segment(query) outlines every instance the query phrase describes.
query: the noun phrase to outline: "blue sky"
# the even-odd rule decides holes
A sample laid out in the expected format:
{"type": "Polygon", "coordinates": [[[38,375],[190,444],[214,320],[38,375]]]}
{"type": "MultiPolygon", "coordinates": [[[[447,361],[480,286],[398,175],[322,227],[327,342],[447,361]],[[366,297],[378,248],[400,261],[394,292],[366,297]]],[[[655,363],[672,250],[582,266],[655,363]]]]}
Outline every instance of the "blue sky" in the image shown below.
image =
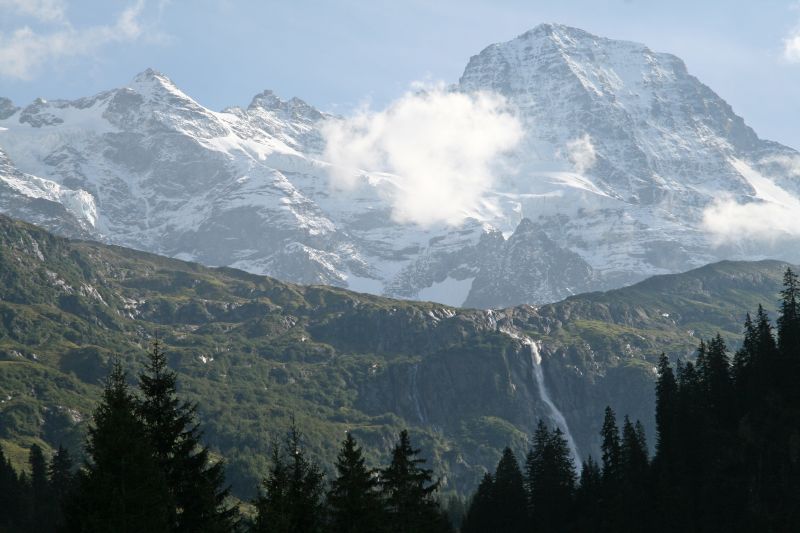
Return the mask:
{"type": "Polygon", "coordinates": [[[366,101],[379,108],[403,93],[414,80],[456,82],[470,56],[493,42],[508,40],[542,22],[561,22],[604,36],[643,42],[655,50],[675,53],[686,61],[690,71],[724,97],[760,135],[800,148],[800,4],[792,1],[686,1],[656,2],[641,0],[548,1],[430,0],[245,1],[227,0],[0,0],[0,93],[23,105],[39,95],[48,99],[84,96],[125,84],[138,72],[150,66],[169,75],[184,91],[211,108],[220,109],[230,105],[246,105],[254,94],[269,87],[283,97],[298,96],[318,107],[342,113],[366,101]]]}

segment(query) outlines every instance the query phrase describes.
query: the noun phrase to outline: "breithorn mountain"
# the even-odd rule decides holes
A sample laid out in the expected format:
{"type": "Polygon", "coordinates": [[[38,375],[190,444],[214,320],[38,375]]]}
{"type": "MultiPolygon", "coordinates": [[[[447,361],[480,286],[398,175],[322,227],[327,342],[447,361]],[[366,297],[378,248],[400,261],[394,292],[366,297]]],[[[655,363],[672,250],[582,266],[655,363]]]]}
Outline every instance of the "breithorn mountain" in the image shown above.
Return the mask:
{"type": "Polygon", "coordinates": [[[546,23],[510,41],[490,46],[471,59],[454,91],[492,91],[504,95],[524,126],[525,137],[512,155],[512,170],[498,180],[490,194],[500,210],[480,219],[471,217],[458,227],[422,227],[392,221],[386,192],[395,182],[375,168],[354,191],[338,191],[331,187],[320,124],[332,117],[297,99],[283,100],[269,91],[256,95],[247,107],[212,111],[189,97],[164,75],[148,69],[127,86],[70,102],[37,100],[22,109],[0,98],[0,211],[72,237],[91,238],[212,265],[226,265],[295,282],[338,285],[365,292],[480,307],[549,302],[577,292],[616,287],[656,274],[681,271],[723,258],[775,258],[798,261],[798,248],[746,242],[719,248],[703,224],[704,211],[721,196],[741,203],[775,201],[775,191],[795,199],[800,191],[798,152],[758,137],[723,99],[688,73],[682,60],[639,44],[601,38],[575,28],[546,23]]]}

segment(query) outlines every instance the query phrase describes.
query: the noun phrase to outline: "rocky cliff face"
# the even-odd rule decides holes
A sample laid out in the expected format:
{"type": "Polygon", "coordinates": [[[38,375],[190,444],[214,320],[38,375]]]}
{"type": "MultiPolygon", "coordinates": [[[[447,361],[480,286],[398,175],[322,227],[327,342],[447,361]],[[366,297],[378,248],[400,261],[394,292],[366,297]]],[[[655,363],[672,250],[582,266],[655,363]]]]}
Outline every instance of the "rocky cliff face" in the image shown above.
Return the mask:
{"type": "Polygon", "coordinates": [[[366,169],[362,187],[346,193],[330,187],[320,123],[331,117],[296,98],[285,101],[268,91],[256,95],[247,107],[213,111],[196,102],[162,74],[147,69],[125,87],[73,101],[36,101],[20,109],[4,98],[0,103],[0,146],[7,155],[0,164],[0,184],[5,187],[0,210],[74,236],[74,227],[90,233],[95,239],[213,265],[226,265],[295,282],[335,285],[371,293],[485,307],[554,301],[579,291],[612,288],[652,275],[686,270],[725,257],[799,259],[786,242],[714,247],[703,225],[704,210],[720,195],[755,204],[797,197],[796,151],[761,139],[714,92],[688,73],[681,60],[638,44],[601,38],[574,28],[546,23],[506,43],[493,44],[470,60],[455,91],[495,91],[507,99],[523,124],[525,135],[508,168],[488,196],[500,209],[480,219],[469,218],[459,227],[420,227],[392,222],[385,193],[390,181],[376,169],[366,169]],[[537,231],[517,226],[527,217],[537,231]]]}

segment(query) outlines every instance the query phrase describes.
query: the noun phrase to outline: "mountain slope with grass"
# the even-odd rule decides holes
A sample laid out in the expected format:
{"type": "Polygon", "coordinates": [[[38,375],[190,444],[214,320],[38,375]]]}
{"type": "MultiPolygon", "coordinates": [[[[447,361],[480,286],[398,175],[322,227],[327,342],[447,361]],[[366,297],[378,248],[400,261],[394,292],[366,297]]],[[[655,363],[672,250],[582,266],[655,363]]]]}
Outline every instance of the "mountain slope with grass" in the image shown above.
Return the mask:
{"type": "Polygon", "coordinates": [[[78,453],[89,416],[113,357],[118,356],[133,374],[140,368],[147,348],[156,337],[162,341],[185,398],[198,402],[207,444],[228,461],[228,477],[238,496],[249,497],[266,469],[270,438],[284,432],[292,415],[307,435],[310,453],[329,467],[346,430],[365,445],[370,461],[384,460],[400,429],[408,427],[442,477],[444,491],[471,492],[508,443],[523,451],[538,419],[564,426],[581,457],[597,453],[600,414],[607,403],[652,427],[654,367],[664,347],[672,358],[689,357],[699,340],[718,332],[736,344],[744,314],[760,303],[773,309],[785,264],[778,262],[718,263],[683,274],[656,277],[622,290],[581,295],[540,307],[523,306],[495,311],[458,309],[438,304],[395,300],[328,287],[294,285],[228,268],[215,269],[114,246],[62,239],[34,226],[0,217],[0,444],[19,465],[28,446],[35,442],[50,450],[61,442],[78,453]]]}

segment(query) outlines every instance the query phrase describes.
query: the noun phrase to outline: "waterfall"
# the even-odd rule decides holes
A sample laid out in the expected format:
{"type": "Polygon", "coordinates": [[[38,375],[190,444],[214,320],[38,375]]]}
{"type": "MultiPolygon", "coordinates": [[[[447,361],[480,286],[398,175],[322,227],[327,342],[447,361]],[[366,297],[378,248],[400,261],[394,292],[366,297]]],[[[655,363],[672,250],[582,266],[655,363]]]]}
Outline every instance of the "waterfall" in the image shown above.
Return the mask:
{"type": "Polygon", "coordinates": [[[537,383],[540,396],[543,402],[547,405],[550,410],[552,419],[564,434],[576,468],[580,469],[581,462],[574,439],[570,431],[565,418],[562,413],[555,405],[550,397],[545,384],[543,371],[541,365],[541,357],[537,344],[529,339],[523,342],[529,346],[531,353],[531,361],[534,378],[537,383]]]}
{"type": "Polygon", "coordinates": [[[419,363],[415,363],[410,369],[410,378],[411,384],[410,397],[413,401],[418,418],[421,423],[426,423],[426,421],[419,399],[417,380],[417,376],[419,363]]]}
{"type": "Polygon", "coordinates": [[[526,336],[522,336],[508,330],[502,330],[502,332],[521,342],[529,348],[531,357],[531,362],[533,377],[536,383],[540,398],[550,411],[550,418],[563,433],[565,437],[576,468],[580,469],[581,462],[575,442],[563,413],[558,408],[552,400],[547,389],[541,364],[542,361],[538,345],[532,340],[526,336]]]}

